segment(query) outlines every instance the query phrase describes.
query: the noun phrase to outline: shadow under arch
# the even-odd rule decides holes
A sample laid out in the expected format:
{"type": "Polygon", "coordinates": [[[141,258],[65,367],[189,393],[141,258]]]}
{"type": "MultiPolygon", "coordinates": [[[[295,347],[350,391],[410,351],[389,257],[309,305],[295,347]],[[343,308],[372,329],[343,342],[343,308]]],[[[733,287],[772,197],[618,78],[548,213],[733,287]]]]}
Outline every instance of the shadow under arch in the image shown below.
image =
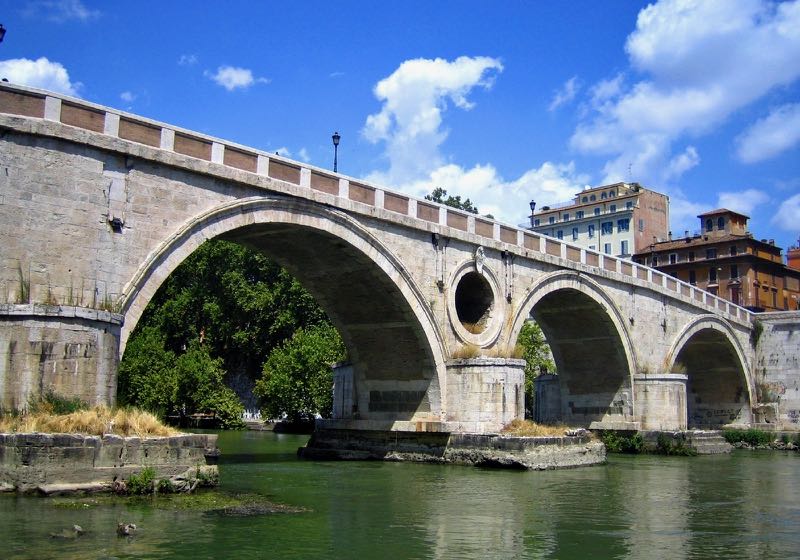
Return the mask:
{"type": "Polygon", "coordinates": [[[582,274],[571,271],[557,271],[546,275],[533,284],[517,311],[513,322],[510,340],[516,340],[525,321],[531,316],[539,324],[552,351],[558,375],[546,383],[541,379],[537,408],[546,407],[548,412],[538,420],[548,422],[560,422],[594,428],[632,429],[636,418],[633,387],[633,374],[636,370],[634,352],[623,318],[612,301],[599,284],[582,274]]]}
{"type": "Polygon", "coordinates": [[[344,213],[319,203],[279,196],[240,199],[221,205],[194,218],[162,243],[140,267],[125,289],[121,303],[125,319],[121,336],[120,353],[124,352],[126,342],[158,288],[180,263],[208,239],[219,238],[247,245],[268,255],[292,273],[325,310],[345,341],[352,370],[353,412],[347,417],[380,422],[384,428],[398,421],[439,419],[446,391],[443,337],[421,291],[398,258],[366,229],[344,213]]]}
{"type": "Polygon", "coordinates": [[[733,423],[750,423],[752,419],[751,404],[753,400],[754,390],[747,375],[745,354],[729,324],[721,318],[711,315],[704,315],[689,322],[677,336],[667,356],[668,370],[686,374],[687,428],[718,428],[723,425],[733,423]]]}

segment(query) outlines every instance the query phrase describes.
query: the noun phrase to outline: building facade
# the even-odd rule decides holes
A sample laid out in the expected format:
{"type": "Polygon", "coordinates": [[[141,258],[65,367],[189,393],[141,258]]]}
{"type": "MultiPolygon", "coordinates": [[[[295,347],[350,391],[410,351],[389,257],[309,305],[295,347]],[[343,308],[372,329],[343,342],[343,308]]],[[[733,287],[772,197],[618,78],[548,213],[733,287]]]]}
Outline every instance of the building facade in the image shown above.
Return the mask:
{"type": "Polygon", "coordinates": [[[627,258],[649,246],[653,241],[667,239],[669,219],[669,200],[667,196],[645,188],[636,183],[617,183],[586,189],[577,194],[573,201],[543,206],[535,212],[535,201],[531,201],[530,230],[573,243],[587,249],[627,258]]]}
{"type": "Polygon", "coordinates": [[[774,240],[757,240],[747,229],[748,216],[726,209],[719,209],[699,215],[701,229],[700,233],[653,243],[646,249],[635,254],[633,261],[650,266],[753,311],[800,310],[800,270],[784,265],[780,247],[775,246],[774,240]]]}

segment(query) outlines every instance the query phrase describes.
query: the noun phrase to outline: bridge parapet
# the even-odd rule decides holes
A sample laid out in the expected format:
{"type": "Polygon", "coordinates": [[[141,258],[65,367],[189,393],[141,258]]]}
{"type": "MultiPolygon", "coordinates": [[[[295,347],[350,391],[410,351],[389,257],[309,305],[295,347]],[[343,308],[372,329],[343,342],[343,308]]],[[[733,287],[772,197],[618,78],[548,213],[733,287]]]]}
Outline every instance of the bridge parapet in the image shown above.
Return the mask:
{"type": "MultiPolygon", "coordinates": [[[[257,186],[264,186],[263,179],[271,179],[269,189],[320,201],[363,215],[380,217],[434,233],[461,239],[530,258],[541,258],[578,270],[598,270],[682,300],[746,326],[750,325],[752,318],[748,310],[673,277],[630,261],[579,247],[566,242],[370,183],[263,151],[75,98],[37,89],[2,83],[0,87],[0,128],[26,129],[25,124],[13,116],[39,119],[86,131],[92,134],[73,134],[74,139],[83,143],[173,165],[186,163],[189,158],[206,164],[188,164],[202,173],[245,181],[257,186]],[[125,141],[111,144],[102,141],[102,137],[125,141]]],[[[107,220],[114,228],[124,225],[124,217],[116,214],[112,203],[107,220]]],[[[39,127],[31,133],[56,136],[63,131],[39,127]]]]}

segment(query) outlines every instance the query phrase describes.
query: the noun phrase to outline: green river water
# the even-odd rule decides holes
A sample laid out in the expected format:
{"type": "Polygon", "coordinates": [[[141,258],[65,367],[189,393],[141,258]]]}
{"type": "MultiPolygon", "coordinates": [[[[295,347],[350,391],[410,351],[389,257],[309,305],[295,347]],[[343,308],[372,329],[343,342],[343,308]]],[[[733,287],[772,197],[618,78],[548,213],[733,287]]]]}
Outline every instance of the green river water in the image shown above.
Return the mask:
{"type": "Polygon", "coordinates": [[[302,512],[236,517],[190,510],[154,508],[146,502],[118,501],[112,504],[65,507],[53,498],[0,496],[0,559],[174,558],[179,559],[275,559],[538,558],[729,558],[780,559],[800,557],[800,454],[788,452],[739,452],[716,457],[611,456],[606,466],[546,472],[499,471],[457,466],[370,462],[315,462],[296,459],[295,450],[308,438],[264,432],[220,433],[222,491],[260,494],[277,503],[303,508],[302,512]],[[54,539],[49,536],[75,524],[81,525],[87,533],[78,539],[54,539]],[[136,523],[139,528],[133,538],[118,538],[114,531],[119,521],[136,523]]]}

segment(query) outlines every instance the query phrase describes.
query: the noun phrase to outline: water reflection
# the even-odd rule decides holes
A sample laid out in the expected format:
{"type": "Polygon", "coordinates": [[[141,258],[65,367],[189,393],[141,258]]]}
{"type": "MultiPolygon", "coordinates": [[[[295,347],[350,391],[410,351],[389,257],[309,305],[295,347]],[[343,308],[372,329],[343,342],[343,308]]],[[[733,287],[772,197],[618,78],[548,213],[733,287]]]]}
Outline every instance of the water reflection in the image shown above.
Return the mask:
{"type": "Polygon", "coordinates": [[[232,558],[456,558],[783,558],[794,557],[800,548],[800,457],[795,454],[741,452],[732,456],[689,458],[639,457],[612,457],[608,466],[549,472],[511,472],[447,466],[380,463],[328,463],[295,460],[293,451],[305,441],[299,437],[257,433],[223,434],[219,442],[227,458],[220,467],[225,490],[261,493],[280,503],[308,508],[304,513],[235,518],[190,511],[165,511],[142,505],[123,503],[109,507],[64,509],[53,507],[51,499],[0,496],[0,558],[232,558]],[[142,528],[134,539],[118,539],[113,532],[118,521],[134,522],[142,528]],[[76,523],[88,532],[78,540],[54,540],[48,536],[76,523]]]}

